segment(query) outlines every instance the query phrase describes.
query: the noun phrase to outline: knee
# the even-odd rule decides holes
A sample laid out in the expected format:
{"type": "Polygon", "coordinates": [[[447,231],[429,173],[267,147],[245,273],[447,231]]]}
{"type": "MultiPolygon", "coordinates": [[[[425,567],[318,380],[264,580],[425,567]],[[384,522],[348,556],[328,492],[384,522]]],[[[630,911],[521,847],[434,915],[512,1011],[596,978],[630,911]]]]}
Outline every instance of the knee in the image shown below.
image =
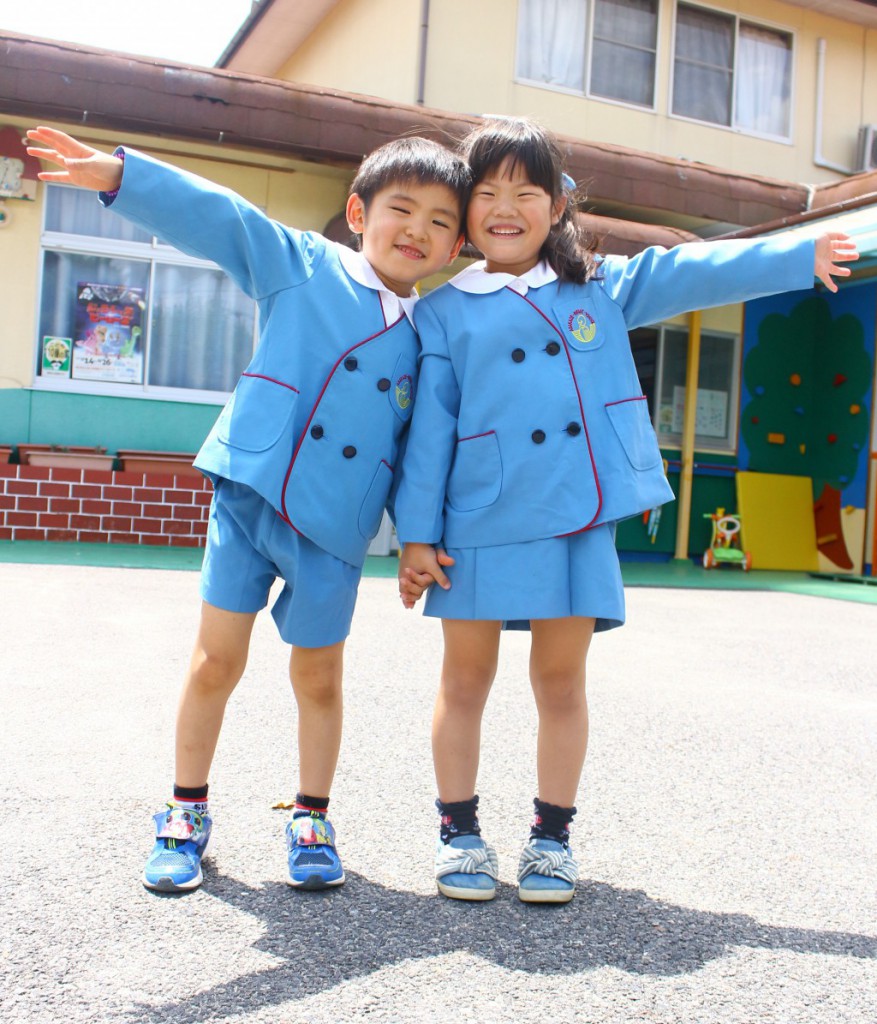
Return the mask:
{"type": "Polygon", "coordinates": [[[199,648],[193,654],[190,677],[193,685],[206,692],[230,692],[241,678],[246,664],[246,655],[236,651],[224,650],[211,650],[199,648]]]}
{"type": "Polygon", "coordinates": [[[446,668],[442,676],[442,693],[446,703],[461,709],[473,709],[483,707],[493,682],[495,671],[493,666],[466,665],[468,666],[451,669],[446,668]]]}
{"type": "Polygon", "coordinates": [[[531,683],[534,695],[540,710],[563,714],[573,712],[586,704],[585,682],[583,675],[561,671],[545,670],[531,674],[531,683]]]}
{"type": "Polygon", "coordinates": [[[312,657],[305,659],[299,659],[297,664],[291,668],[291,680],[297,699],[303,699],[312,704],[330,706],[342,699],[342,663],[340,657],[328,656],[324,657],[312,657]]]}

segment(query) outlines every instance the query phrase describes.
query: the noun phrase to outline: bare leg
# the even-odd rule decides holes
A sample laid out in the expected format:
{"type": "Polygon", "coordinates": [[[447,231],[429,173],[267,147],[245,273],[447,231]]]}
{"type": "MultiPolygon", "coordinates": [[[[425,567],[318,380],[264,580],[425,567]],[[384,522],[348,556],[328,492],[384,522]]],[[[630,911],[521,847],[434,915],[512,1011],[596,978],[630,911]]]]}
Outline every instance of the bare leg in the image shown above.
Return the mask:
{"type": "Polygon", "coordinates": [[[200,625],[178,708],[176,728],[176,768],[175,781],[179,786],[196,788],[206,784],[222,724],[227,701],[242,676],[246,664],[251,633],[256,614],[230,612],[203,602],[200,625]]]}
{"type": "Polygon", "coordinates": [[[440,800],[447,803],[468,800],[475,794],[479,758],[482,715],[496,671],[501,623],[487,621],[443,620],[445,648],[441,682],[433,717],[432,741],[435,770],[440,800]]]}
{"type": "Polygon", "coordinates": [[[317,648],[293,647],[290,659],[290,677],[299,712],[298,727],[299,756],[300,760],[299,792],[315,797],[329,797],[340,750],[343,716],[342,679],[344,641],[330,646],[317,648]]]}
{"type": "Polygon", "coordinates": [[[585,663],[595,624],[595,619],[577,617],[548,620],[531,621],[532,640],[530,674],[539,717],[537,748],[538,797],[542,800],[565,808],[574,804],[587,749],[588,735],[588,712],[585,687],[585,663]]]}

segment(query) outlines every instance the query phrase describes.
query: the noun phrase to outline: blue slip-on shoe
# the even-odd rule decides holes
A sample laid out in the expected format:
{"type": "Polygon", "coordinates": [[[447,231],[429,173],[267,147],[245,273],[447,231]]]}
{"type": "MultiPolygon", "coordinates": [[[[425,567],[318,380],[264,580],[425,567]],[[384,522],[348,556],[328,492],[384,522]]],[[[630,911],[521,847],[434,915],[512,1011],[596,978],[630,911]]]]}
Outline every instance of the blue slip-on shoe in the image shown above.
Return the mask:
{"type": "Polygon", "coordinates": [[[156,840],[145,866],[142,882],[149,889],[165,892],[189,891],[200,886],[203,880],[201,863],[208,852],[212,828],[212,820],[208,814],[201,814],[169,803],[166,809],[155,814],[156,840]]]}
{"type": "Polygon", "coordinates": [[[435,874],[438,890],[451,899],[486,901],[492,899],[496,893],[496,882],[498,878],[498,863],[495,849],[477,835],[463,835],[452,838],[446,845],[439,840],[435,860],[435,874]]]}
{"type": "Polygon", "coordinates": [[[575,886],[578,876],[578,866],[568,847],[554,840],[531,838],[523,849],[518,866],[518,895],[523,902],[564,903],[572,899],[575,893],[575,886]]]}
{"type": "Polygon", "coordinates": [[[288,884],[299,889],[318,890],[343,884],[345,880],[344,872],[335,847],[335,830],[329,821],[319,816],[298,816],[286,824],[286,836],[288,859],[288,884]]]}

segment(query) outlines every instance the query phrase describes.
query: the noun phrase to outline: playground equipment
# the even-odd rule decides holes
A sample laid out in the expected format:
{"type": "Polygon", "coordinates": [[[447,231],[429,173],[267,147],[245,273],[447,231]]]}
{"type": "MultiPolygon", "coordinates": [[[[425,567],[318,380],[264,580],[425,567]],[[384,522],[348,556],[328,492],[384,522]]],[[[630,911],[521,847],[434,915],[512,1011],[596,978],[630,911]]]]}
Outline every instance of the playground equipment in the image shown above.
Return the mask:
{"type": "Polygon", "coordinates": [[[739,515],[726,514],[724,508],[718,508],[715,513],[704,513],[704,518],[711,519],[712,531],[710,546],[703,554],[703,565],[705,569],[713,568],[723,563],[740,566],[744,571],[748,571],[752,564],[751,554],[740,547],[741,521],[739,515]]]}

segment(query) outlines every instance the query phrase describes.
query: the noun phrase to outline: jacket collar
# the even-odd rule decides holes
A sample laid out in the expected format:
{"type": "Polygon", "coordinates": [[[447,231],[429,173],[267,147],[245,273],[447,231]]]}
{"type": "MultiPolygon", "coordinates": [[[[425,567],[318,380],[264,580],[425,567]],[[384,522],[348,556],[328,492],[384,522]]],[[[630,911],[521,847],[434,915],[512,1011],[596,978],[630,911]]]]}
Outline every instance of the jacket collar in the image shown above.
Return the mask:
{"type": "Polygon", "coordinates": [[[336,249],[343,268],[350,278],[359,284],[378,292],[385,320],[388,325],[396,322],[403,312],[413,326],[413,310],[418,298],[417,292],[413,289],[409,297],[401,298],[387,288],[377,275],[374,269],[361,252],[351,249],[345,245],[337,244],[336,249]]]}
{"type": "Polygon", "coordinates": [[[557,280],[557,274],[545,260],[542,261],[519,277],[506,273],[489,273],[485,270],[486,262],[482,260],[469,266],[451,279],[449,283],[459,290],[474,294],[485,294],[497,291],[507,286],[524,296],[530,288],[537,288],[557,280]]]}

